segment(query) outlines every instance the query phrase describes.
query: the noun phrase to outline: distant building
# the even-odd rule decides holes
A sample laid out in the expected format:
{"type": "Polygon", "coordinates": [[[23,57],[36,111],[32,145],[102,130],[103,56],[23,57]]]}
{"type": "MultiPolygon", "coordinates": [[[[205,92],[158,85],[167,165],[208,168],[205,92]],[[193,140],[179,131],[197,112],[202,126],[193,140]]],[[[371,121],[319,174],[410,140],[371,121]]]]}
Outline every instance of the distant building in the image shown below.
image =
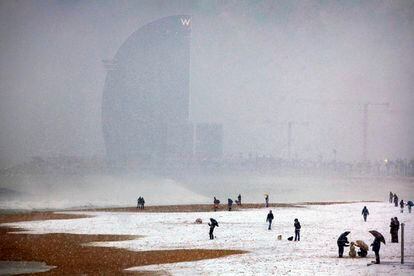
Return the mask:
{"type": "Polygon", "coordinates": [[[195,155],[198,160],[220,160],[223,155],[223,126],[220,124],[206,123],[197,124],[196,129],[195,155]]]}
{"type": "Polygon", "coordinates": [[[189,121],[190,31],[191,17],[184,15],[178,15],[160,19],[146,25],[135,32],[127,39],[119,49],[112,61],[104,61],[105,65],[108,70],[103,94],[102,107],[102,114],[103,132],[107,156],[109,160],[117,164],[163,164],[166,159],[192,154],[193,142],[193,128],[189,121]]]}

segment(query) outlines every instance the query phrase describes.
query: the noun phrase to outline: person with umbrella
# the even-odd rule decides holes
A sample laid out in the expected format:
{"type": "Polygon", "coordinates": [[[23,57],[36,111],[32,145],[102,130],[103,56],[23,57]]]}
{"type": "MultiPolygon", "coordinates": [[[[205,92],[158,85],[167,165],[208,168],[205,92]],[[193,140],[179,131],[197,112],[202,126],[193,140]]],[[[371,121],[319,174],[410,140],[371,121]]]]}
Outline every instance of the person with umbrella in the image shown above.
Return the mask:
{"type": "Polygon", "coordinates": [[[369,214],[369,212],[366,206],[365,205],[362,211],[362,213],[365,223],[367,219],[367,217],[369,214]]]}
{"type": "Polygon", "coordinates": [[[412,202],[411,200],[407,202],[408,210],[410,214],[411,212],[412,206],[414,206],[413,200],[412,202]]]}
{"type": "Polygon", "coordinates": [[[216,226],[219,227],[218,223],[215,219],[211,218],[210,217],[210,222],[212,222],[207,224],[210,226],[209,234],[210,240],[213,240],[214,238],[214,233],[213,235],[214,229],[216,226]]]}
{"type": "Polygon", "coordinates": [[[343,257],[344,247],[345,247],[349,246],[349,242],[347,238],[347,237],[350,232],[351,231],[347,231],[343,233],[339,236],[339,237],[337,241],[338,249],[339,258],[341,258],[343,257]]]}
{"type": "Polygon", "coordinates": [[[375,230],[370,230],[372,231],[369,231],[375,238],[372,244],[371,244],[373,252],[374,251],[376,259],[376,264],[380,264],[380,257],[379,253],[381,245],[381,243],[382,241],[385,245],[385,240],[382,234],[375,230]]]}
{"type": "Polygon", "coordinates": [[[361,240],[357,240],[355,243],[356,246],[359,247],[359,251],[357,252],[358,256],[362,257],[366,257],[368,252],[368,248],[369,249],[367,244],[361,240]]]}

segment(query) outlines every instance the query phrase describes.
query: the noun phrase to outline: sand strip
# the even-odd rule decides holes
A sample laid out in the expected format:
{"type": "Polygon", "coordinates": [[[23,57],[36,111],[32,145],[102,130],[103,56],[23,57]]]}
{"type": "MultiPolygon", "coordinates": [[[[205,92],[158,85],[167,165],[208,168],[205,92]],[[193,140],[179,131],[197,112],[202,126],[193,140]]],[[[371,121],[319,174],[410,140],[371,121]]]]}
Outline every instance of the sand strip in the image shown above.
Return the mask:
{"type": "MultiPolygon", "coordinates": [[[[116,235],[84,235],[60,233],[40,234],[29,234],[25,233],[11,234],[8,232],[15,232],[20,230],[15,228],[0,227],[0,261],[28,261],[43,262],[50,266],[57,266],[55,268],[42,274],[47,275],[77,275],[81,274],[96,275],[114,275],[131,272],[124,271],[124,269],[132,267],[148,265],[192,261],[215,258],[236,254],[244,253],[244,251],[234,250],[210,250],[200,249],[188,250],[184,249],[180,250],[168,250],[146,251],[135,252],[122,249],[107,247],[83,246],[87,243],[94,242],[119,241],[140,238],[136,236],[116,235]]],[[[71,215],[61,214],[34,212],[31,220],[31,214],[27,214],[0,215],[0,223],[35,220],[58,219],[71,219],[85,217],[71,215]]],[[[141,274],[141,272],[132,272],[135,274],[141,274]]]]}

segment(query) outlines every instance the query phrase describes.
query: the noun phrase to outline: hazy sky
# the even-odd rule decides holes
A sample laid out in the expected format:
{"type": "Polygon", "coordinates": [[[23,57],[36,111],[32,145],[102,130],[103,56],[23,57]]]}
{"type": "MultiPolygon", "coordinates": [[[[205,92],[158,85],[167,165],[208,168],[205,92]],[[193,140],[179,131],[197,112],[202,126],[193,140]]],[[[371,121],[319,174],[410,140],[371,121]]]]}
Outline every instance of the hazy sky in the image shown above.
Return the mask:
{"type": "Polygon", "coordinates": [[[293,128],[293,153],[300,158],[316,158],[320,154],[326,159],[332,158],[332,150],[337,149],[338,159],[355,160],[362,158],[362,103],[390,102],[390,108],[370,106],[369,121],[369,158],[414,158],[414,1],[154,1],[0,1],[0,165],[5,166],[28,159],[32,156],[69,155],[105,155],[101,123],[101,99],[106,73],[101,60],[113,57],[123,42],[135,31],[145,24],[162,17],[178,14],[192,14],[191,79],[191,120],[195,122],[218,122],[224,125],[225,142],[224,149],[227,153],[248,152],[287,157],[287,121],[308,122],[308,126],[296,124],[293,128]]]}

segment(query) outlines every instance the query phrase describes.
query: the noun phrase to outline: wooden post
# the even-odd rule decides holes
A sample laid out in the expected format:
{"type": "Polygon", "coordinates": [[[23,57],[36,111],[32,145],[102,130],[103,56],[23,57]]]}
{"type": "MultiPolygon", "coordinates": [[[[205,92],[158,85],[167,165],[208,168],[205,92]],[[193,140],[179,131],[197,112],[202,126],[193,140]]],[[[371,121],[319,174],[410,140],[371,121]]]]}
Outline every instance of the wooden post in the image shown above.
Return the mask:
{"type": "Polygon", "coordinates": [[[401,223],[401,264],[404,264],[404,228],[405,224],[403,223],[401,223]]]}

